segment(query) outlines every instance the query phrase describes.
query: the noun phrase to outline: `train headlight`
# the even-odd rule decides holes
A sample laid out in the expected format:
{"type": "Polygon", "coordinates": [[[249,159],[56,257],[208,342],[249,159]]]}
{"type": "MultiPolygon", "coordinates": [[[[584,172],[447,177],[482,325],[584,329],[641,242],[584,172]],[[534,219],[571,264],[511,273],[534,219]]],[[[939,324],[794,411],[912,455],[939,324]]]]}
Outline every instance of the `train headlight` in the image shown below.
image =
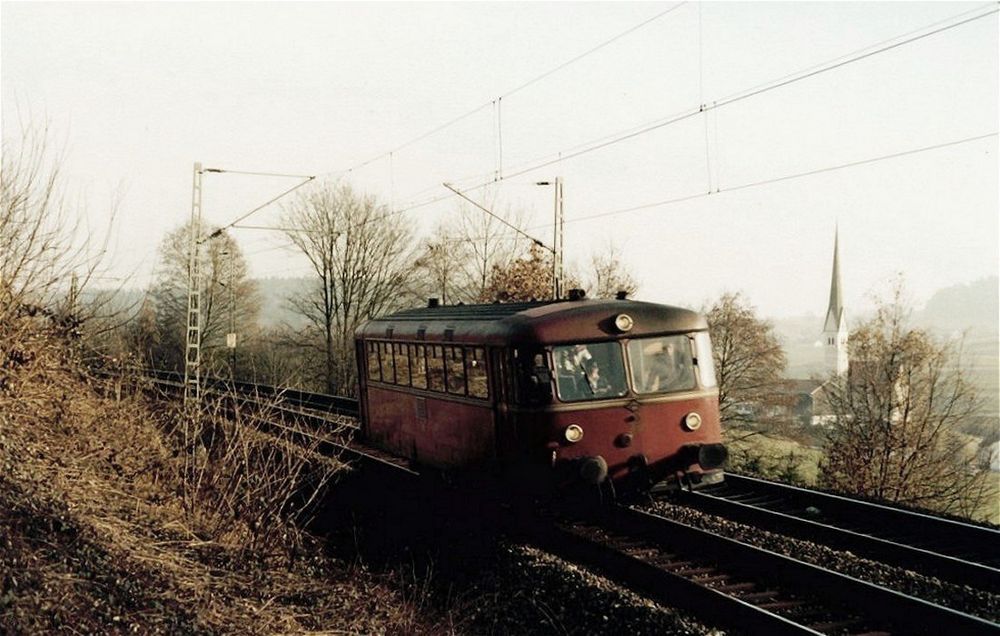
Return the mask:
{"type": "Polygon", "coordinates": [[[565,429],[564,434],[566,440],[571,443],[576,443],[583,439],[584,433],[583,429],[579,425],[571,424],[565,429]]]}
{"type": "Polygon", "coordinates": [[[702,419],[699,414],[695,412],[691,412],[686,415],[683,422],[685,428],[686,428],[690,431],[695,431],[699,429],[702,423],[702,419]]]}
{"type": "Polygon", "coordinates": [[[615,318],[614,322],[616,329],[624,333],[630,331],[634,325],[634,321],[628,314],[618,314],[615,318]]]}

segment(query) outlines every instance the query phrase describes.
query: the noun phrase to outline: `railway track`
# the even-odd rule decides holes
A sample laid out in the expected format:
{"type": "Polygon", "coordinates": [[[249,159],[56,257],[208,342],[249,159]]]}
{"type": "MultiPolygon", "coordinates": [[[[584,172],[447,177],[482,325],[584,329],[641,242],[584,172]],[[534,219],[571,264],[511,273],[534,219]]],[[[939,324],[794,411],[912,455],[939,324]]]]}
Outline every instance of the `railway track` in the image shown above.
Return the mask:
{"type": "MultiPolygon", "coordinates": [[[[317,451],[328,456],[336,456],[349,461],[358,461],[395,475],[406,474],[413,476],[419,475],[406,461],[367,445],[353,437],[357,427],[348,425],[348,434],[341,439],[319,433],[330,424],[330,414],[357,417],[359,412],[357,399],[311,393],[250,383],[232,382],[219,379],[205,379],[204,390],[223,396],[238,395],[245,401],[265,405],[281,415],[282,422],[269,421],[260,423],[273,432],[280,428],[282,434],[301,440],[307,439],[318,443],[317,451]],[[286,426],[288,420],[309,424],[312,430],[286,426]]],[[[179,396],[183,394],[183,376],[177,373],[157,370],[141,370],[140,375],[151,382],[160,390],[179,396]]],[[[96,376],[108,378],[111,374],[95,371],[96,376]]]]}
{"type": "Polygon", "coordinates": [[[806,563],[641,511],[616,505],[602,518],[556,516],[550,527],[538,532],[542,548],[578,563],[582,563],[633,590],[670,606],[682,608],[715,624],[743,632],[774,634],[863,634],[869,636],[892,634],[1000,634],[1000,625],[806,563]]]}
{"type": "Polygon", "coordinates": [[[968,585],[996,593],[1000,590],[1000,531],[993,529],[850,498],[744,476],[726,474],[725,482],[696,491],[682,493],[684,501],[700,510],[752,525],[854,552],[881,562],[917,571],[962,585],[968,585]]]}
{"type": "MultiPolygon", "coordinates": [[[[544,549],[599,572],[647,597],[688,611],[708,622],[743,632],[775,634],[859,634],[869,635],[937,633],[962,634],[1000,634],[1000,625],[911,596],[645,512],[615,504],[596,515],[553,514],[546,519],[514,522],[516,530],[529,532],[530,540],[544,549]]],[[[825,524],[835,518],[850,519],[846,511],[858,501],[800,489],[782,501],[772,483],[730,475],[731,483],[710,490],[683,494],[692,505],[758,526],[807,533],[809,540],[860,551],[861,541],[880,540],[865,544],[877,560],[912,567],[916,560],[903,556],[919,550],[927,568],[961,578],[954,560],[979,566],[980,578],[961,581],[991,590],[996,581],[981,570],[995,570],[989,563],[989,547],[997,545],[995,531],[920,515],[922,525],[907,536],[918,535],[926,528],[930,542],[946,541],[949,536],[934,528],[965,526],[989,532],[981,564],[945,554],[868,534],[845,522],[837,527],[825,524]]],[[[282,390],[264,386],[216,381],[207,383],[208,390],[224,394],[238,393],[273,405],[279,397],[279,408],[318,427],[329,423],[329,412],[357,417],[357,402],[348,398],[282,390]]],[[[367,446],[350,436],[338,441],[327,440],[324,452],[374,465],[395,475],[418,474],[404,461],[367,446]]],[[[904,511],[868,504],[886,511],[870,525],[917,523],[890,516],[904,511]]],[[[184,386],[177,374],[159,374],[153,379],[158,386],[176,391],[184,386]]]]}

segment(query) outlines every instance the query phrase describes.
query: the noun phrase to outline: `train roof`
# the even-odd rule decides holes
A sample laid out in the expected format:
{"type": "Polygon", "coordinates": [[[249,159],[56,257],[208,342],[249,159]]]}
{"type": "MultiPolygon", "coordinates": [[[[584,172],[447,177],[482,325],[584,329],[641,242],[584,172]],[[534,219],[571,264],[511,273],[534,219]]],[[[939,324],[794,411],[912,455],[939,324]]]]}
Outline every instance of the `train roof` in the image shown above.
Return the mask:
{"type": "Polygon", "coordinates": [[[581,299],[522,303],[440,306],[406,310],[369,321],[357,331],[359,337],[380,339],[439,342],[474,343],[497,345],[518,345],[592,341],[670,333],[706,330],[708,326],[704,316],[693,311],[673,306],[630,300],[600,300],[581,299]],[[623,333],[615,327],[615,319],[621,313],[632,318],[633,326],[629,332],[623,333]]]}

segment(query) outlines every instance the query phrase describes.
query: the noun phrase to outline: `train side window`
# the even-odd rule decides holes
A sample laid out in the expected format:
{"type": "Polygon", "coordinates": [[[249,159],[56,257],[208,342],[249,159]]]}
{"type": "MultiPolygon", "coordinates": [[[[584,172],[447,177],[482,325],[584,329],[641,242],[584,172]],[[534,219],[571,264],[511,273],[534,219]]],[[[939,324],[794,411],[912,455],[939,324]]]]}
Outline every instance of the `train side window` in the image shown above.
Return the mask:
{"type": "Polygon", "coordinates": [[[445,392],[443,347],[439,346],[427,346],[427,363],[428,385],[431,390],[445,392]]]}
{"type": "Polygon", "coordinates": [[[380,362],[382,381],[388,383],[395,383],[393,367],[393,357],[391,347],[391,343],[385,342],[381,342],[379,346],[380,362]]]}
{"type": "Polygon", "coordinates": [[[708,332],[699,332],[694,335],[696,361],[702,386],[708,388],[717,386],[717,380],[715,370],[710,337],[708,332]]]}
{"type": "Polygon", "coordinates": [[[463,347],[445,347],[446,375],[448,393],[460,395],[466,394],[466,388],[463,355],[463,347]]]}
{"type": "Polygon", "coordinates": [[[398,343],[393,345],[394,353],[396,376],[396,384],[406,386],[410,386],[410,369],[408,356],[407,345],[398,343]]]}
{"type": "Polygon", "coordinates": [[[368,379],[378,381],[381,379],[379,358],[378,351],[378,343],[374,342],[366,342],[367,352],[367,363],[368,379]]]}
{"type": "Polygon", "coordinates": [[[424,345],[408,345],[409,349],[409,353],[411,377],[412,387],[420,389],[427,389],[427,377],[424,345]]]}
{"type": "Polygon", "coordinates": [[[468,394],[473,397],[482,398],[488,398],[489,394],[485,352],[483,348],[468,348],[466,352],[465,369],[468,382],[468,394]]]}

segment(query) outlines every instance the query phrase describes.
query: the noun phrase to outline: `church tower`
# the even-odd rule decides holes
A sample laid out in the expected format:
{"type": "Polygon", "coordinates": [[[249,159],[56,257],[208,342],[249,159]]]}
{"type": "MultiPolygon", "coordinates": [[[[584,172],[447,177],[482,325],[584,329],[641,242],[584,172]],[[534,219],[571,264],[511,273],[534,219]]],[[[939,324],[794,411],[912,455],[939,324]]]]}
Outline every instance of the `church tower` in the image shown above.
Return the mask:
{"type": "Polygon", "coordinates": [[[839,268],[839,248],[838,244],[839,230],[835,234],[832,278],[829,304],[824,325],[824,344],[826,367],[827,373],[845,374],[848,369],[848,354],[847,349],[848,331],[845,311],[843,304],[841,278],[839,268]]]}

